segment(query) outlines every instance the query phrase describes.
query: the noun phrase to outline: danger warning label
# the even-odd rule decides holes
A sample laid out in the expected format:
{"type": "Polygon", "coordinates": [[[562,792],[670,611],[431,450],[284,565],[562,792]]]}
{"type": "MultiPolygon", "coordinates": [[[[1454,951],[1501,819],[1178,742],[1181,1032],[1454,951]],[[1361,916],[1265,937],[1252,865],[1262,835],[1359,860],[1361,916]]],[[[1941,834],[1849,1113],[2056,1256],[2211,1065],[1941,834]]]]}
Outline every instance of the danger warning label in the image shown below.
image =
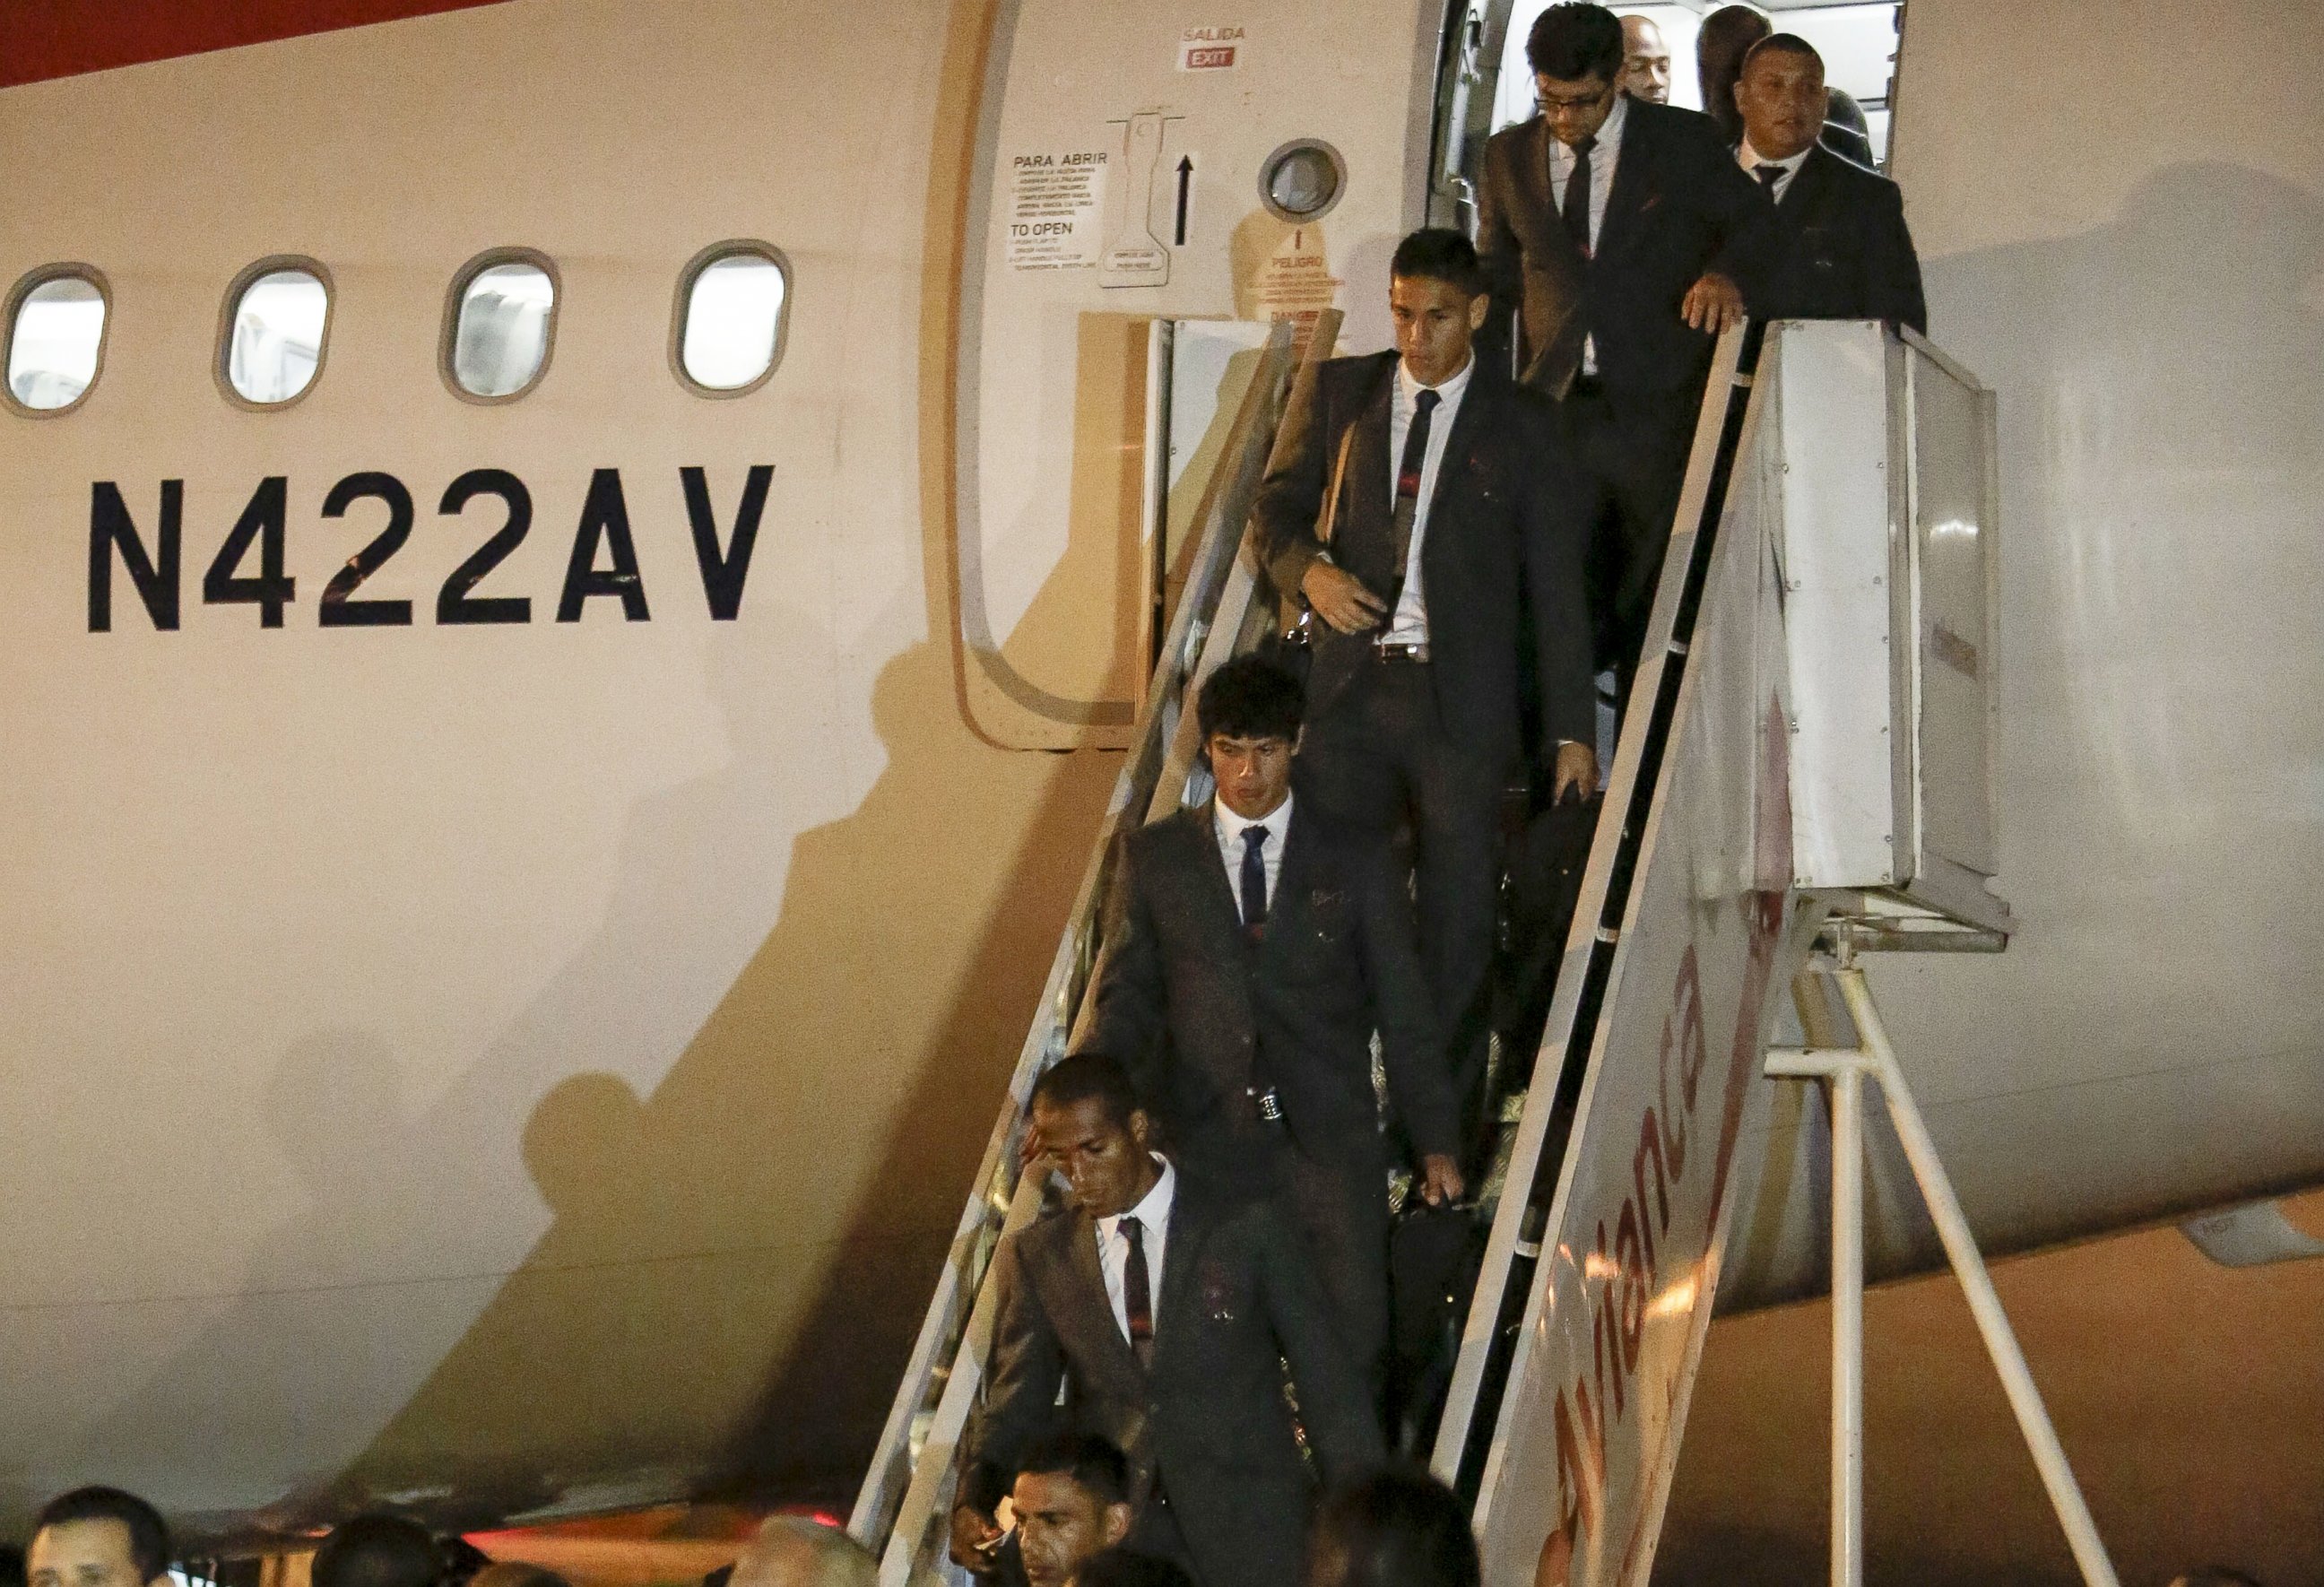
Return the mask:
{"type": "Polygon", "coordinates": [[[1098,262],[1108,153],[1102,151],[1019,153],[1011,160],[1011,196],[1006,224],[1007,263],[1019,271],[1051,270],[1092,265],[1098,262]]]}

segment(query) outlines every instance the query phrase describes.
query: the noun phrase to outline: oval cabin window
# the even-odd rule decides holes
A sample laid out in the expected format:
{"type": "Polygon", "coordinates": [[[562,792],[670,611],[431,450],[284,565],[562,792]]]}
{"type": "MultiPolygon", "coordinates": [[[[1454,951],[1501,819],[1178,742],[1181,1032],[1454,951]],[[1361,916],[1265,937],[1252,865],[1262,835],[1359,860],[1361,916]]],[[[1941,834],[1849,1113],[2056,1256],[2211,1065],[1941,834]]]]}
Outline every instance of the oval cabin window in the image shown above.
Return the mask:
{"type": "Polygon", "coordinates": [[[770,374],[779,354],[788,293],[787,273],[779,255],[762,244],[721,244],[699,255],[681,278],[678,341],[678,366],[683,381],[705,394],[734,395],[754,388],[770,374]]]}
{"type": "Polygon", "coordinates": [[[232,292],[222,357],[227,388],[244,401],[259,407],[284,404],[303,394],[314,382],[323,360],[330,312],[330,292],[318,268],[302,263],[254,266],[232,292]]]}
{"type": "Polygon", "coordinates": [[[544,374],[551,346],[558,288],[544,259],[490,254],[466,271],[456,291],[447,355],[447,375],[456,389],[468,397],[490,401],[512,399],[528,392],[544,374]]]}
{"type": "Polygon", "coordinates": [[[21,408],[35,412],[60,411],[78,403],[94,383],[99,367],[107,318],[107,301],[102,287],[92,276],[76,272],[46,274],[15,292],[9,325],[6,371],[7,392],[21,408]]]}

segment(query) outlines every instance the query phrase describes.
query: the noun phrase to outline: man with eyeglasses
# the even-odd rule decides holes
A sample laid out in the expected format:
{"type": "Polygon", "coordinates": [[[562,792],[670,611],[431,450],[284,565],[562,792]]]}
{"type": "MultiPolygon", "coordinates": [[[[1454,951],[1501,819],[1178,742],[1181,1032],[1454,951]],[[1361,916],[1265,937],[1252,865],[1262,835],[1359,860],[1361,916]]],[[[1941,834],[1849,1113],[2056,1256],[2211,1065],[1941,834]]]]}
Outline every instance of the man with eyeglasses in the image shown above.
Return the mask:
{"type": "Polygon", "coordinates": [[[1554,4],[1538,17],[1526,41],[1541,114],[1489,141],[1480,180],[1478,249],[1494,291],[1496,324],[1516,318],[1514,367],[1519,379],[1554,398],[1591,529],[1589,573],[1597,667],[1615,669],[1619,693],[1634,666],[1682,483],[1691,434],[1716,334],[1740,321],[1771,244],[1769,209],[1707,116],[1634,98],[1620,90],[1627,52],[1621,22],[1597,4],[1554,4]]]}

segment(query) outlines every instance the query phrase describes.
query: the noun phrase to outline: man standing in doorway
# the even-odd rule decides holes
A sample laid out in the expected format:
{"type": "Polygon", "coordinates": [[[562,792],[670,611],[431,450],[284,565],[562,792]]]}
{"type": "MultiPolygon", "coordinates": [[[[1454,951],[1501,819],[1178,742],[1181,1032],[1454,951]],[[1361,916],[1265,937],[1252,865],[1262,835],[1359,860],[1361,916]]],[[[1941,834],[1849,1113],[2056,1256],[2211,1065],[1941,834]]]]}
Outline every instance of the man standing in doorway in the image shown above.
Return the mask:
{"type": "Polygon", "coordinates": [[[1919,265],[1895,183],[1836,154],[1819,141],[1825,125],[1826,89],[1821,56],[1803,39],[1777,32],[1751,46],[1735,92],[1746,132],[1738,154],[1740,166],[1764,188],[1775,216],[1777,246],[1758,305],[1763,318],[1882,319],[1926,333],[1927,317],[1919,265]]]}

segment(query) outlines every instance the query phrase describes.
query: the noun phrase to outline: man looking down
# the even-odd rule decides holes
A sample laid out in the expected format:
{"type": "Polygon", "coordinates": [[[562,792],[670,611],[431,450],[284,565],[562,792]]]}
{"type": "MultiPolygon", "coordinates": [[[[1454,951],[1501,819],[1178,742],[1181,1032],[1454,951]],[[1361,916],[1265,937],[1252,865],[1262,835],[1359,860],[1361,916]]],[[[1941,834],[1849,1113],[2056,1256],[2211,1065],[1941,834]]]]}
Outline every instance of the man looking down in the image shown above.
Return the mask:
{"type": "Polygon", "coordinates": [[[1382,1444],[1367,1389],[1348,1356],[1301,1241],[1269,1201],[1236,1199],[1151,1151],[1153,1127],[1120,1063],[1085,1052],[1063,1059],[1036,1083],[1029,1109],[1049,1164],[1066,1178],[1072,1204],[1002,1241],[993,1262],[997,1312],[982,1393],[962,1442],[961,1502],[951,1519],[953,1559],[977,1570],[997,1545],[996,1505],[1039,1441],[1064,1431],[1097,1435],[1127,1457],[1132,1547],[1185,1562],[1206,1587],[1277,1587],[1296,1578],[1317,1481],[1307,1453],[1327,1480],[1380,1458],[1382,1444]]]}
{"type": "Polygon", "coordinates": [[[1626,678],[1636,659],[1672,524],[1715,336],[1743,318],[1746,290],[1757,284],[1772,225],[1764,202],[1709,119],[1692,111],[1636,100],[1618,89],[1626,51],[1620,23],[1598,5],[1563,3],[1543,11],[1526,39],[1541,113],[1488,141],[1480,183],[1478,247],[1501,314],[1517,316],[1518,379],[1554,399],[1577,482],[1572,493],[1590,534],[1590,584],[1598,665],[1626,678]]]}
{"type": "Polygon", "coordinates": [[[1254,540],[1277,587],[1298,592],[1316,618],[1297,796],[1335,823],[1384,843],[1408,833],[1413,851],[1421,946],[1462,1112],[1459,1150],[1478,1152],[1500,862],[1500,803],[1513,778],[1528,770],[1557,797],[1588,797],[1596,785],[1595,722],[1581,527],[1570,506],[1582,493],[1545,402],[1472,349],[1489,307],[1475,249],[1459,232],[1431,228],[1407,235],[1394,253],[1388,286],[1396,349],[1323,364],[1308,397],[1287,412],[1250,517],[1254,540]],[[1526,768],[1521,712],[1529,698],[1537,712],[1539,766],[1526,768]]]}

